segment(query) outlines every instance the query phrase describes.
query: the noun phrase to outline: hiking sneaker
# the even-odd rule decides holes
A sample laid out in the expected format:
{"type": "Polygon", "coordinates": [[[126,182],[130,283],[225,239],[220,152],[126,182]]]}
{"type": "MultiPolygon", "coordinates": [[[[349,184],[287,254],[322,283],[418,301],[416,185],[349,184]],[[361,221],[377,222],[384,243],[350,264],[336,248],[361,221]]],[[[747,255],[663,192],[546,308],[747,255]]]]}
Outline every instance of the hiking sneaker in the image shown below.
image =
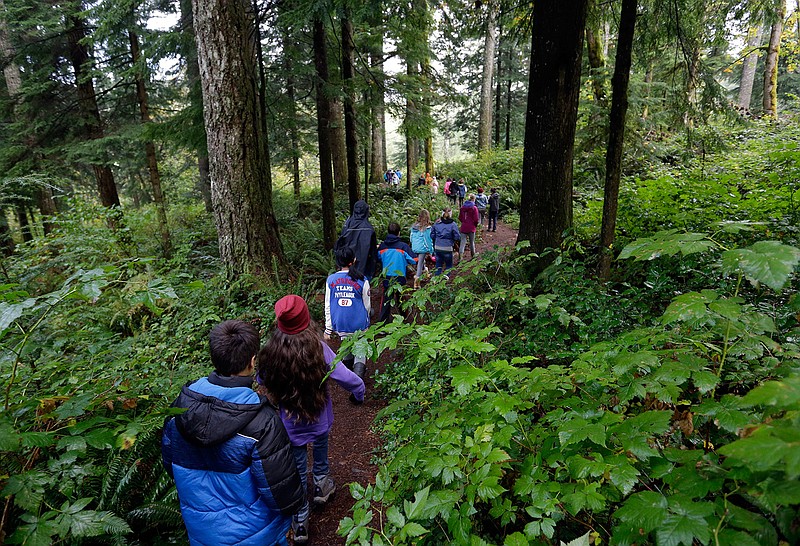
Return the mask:
{"type": "Polygon", "coordinates": [[[303,520],[299,521],[294,518],[293,517],[291,526],[292,528],[294,544],[305,544],[309,541],[308,528],[308,519],[303,520]]]}
{"type": "Polygon", "coordinates": [[[327,476],[319,482],[315,484],[313,502],[317,505],[323,505],[327,503],[330,498],[335,494],[335,484],[333,480],[330,476],[327,476]]]}

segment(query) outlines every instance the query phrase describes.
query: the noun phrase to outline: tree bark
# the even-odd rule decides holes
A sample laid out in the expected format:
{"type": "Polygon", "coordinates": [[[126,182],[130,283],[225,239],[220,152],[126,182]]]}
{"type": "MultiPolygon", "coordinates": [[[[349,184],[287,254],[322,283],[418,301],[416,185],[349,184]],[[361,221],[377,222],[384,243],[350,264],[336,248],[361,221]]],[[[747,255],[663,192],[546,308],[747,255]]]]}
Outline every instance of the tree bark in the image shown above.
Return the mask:
{"type": "Polygon", "coordinates": [[[523,163],[519,241],[529,241],[531,250],[540,254],[545,248],[559,248],[563,232],[572,226],[572,185],[574,138],[576,127],[584,28],[588,0],[537,0],[533,8],[532,50],[531,54],[523,163]]]}
{"type": "MultiPolygon", "coordinates": [[[[414,119],[416,116],[416,105],[410,97],[406,97],[406,118],[405,122],[406,144],[406,187],[408,191],[411,191],[414,177],[413,172],[416,168],[418,162],[417,147],[416,139],[412,135],[411,127],[414,123],[414,119]]],[[[406,59],[406,69],[409,81],[411,81],[413,77],[417,75],[417,64],[406,59]]]]}
{"type": "Polygon", "coordinates": [[[492,110],[492,87],[494,72],[496,42],[497,6],[493,1],[487,5],[488,10],[485,35],[481,92],[481,98],[479,114],[478,140],[477,145],[479,152],[485,151],[491,148],[492,110]]]}
{"type": "MultiPolygon", "coordinates": [[[[335,97],[329,99],[330,106],[329,129],[331,133],[331,145],[334,177],[336,190],[342,191],[347,188],[348,178],[346,141],[343,106],[342,101],[335,97]]],[[[328,85],[332,84],[329,78],[328,85]]]]}
{"type": "Polygon", "coordinates": [[[763,38],[764,28],[763,24],[758,24],[757,27],[749,29],[746,48],[749,52],[743,60],[742,69],[742,73],[737,102],[740,109],[749,111],[757,66],[759,54],[758,49],[763,38]]]}
{"type": "Polygon", "coordinates": [[[777,119],[777,87],[778,61],[780,46],[780,42],[785,14],[785,0],[779,0],[780,4],[776,18],[772,26],[767,54],[765,60],[765,65],[763,85],[763,100],[762,105],[765,116],[777,119]]]}
{"type": "Polygon", "coordinates": [[[348,178],[348,185],[349,208],[351,212],[356,202],[361,199],[360,172],[358,161],[358,152],[357,123],[355,109],[354,83],[355,67],[355,45],[353,41],[353,26],[349,13],[349,9],[345,4],[344,11],[344,16],[341,21],[342,45],[342,69],[343,83],[346,90],[344,108],[347,168],[348,178]]]}
{"type": "Polygon", "coordinates": [[[292,52],[294,48],[294,42],[290,34],[288,29],[284,29],[283,42],[284,70],[286,75],[287,97],[289,100],[288,111],[289,125],[289,133],[291,146],[292,160],[292,175],[293,191],[296,198],[300,198],[301,185],[299,163],[300,156],[298,132],[297,127],[298,124],[295,100],[295,81],[293,71],[294,69],[291,51],[292,52]]]}
{"type": "Polygon", "coordinates": [[[15,244],[12,238],[5,209],[0,207],[0,252],[4,257],[8,257],[12,255],[15,248],[15,244]]]}
{"type": "MultiPolygon", "coordinates": [[[[84,114],[86,132],[89,140],[103,139],[104,131],[92,78],[89,75],[89,66],[91,59],[87,50],[82,41],[86,36],[85,21],[76,15],[68,15],[69,27],[67,32],[70,60],[74,70],[79,104],[84,114]]],[[[103,206],[108,207],[120,207],[120,202],[113,174],[109,166],[95,163],[91,165],[96,178],[100,199],[103,206]]]]}
{"type": "Polygon", "coordinates": [[[506,83],[506,96],[505,129],[505,150],[510,150],[510,136],[512,100],[512,80],[510,76],[511,53],[511,49],[509,49],[507,55],[509,76],[506,83]]]}
{"type": "MultiPolygon", "coordinates": [[[[161,183],[155,144],[148,137],[145,141],[145,151],[150,183],[153,194],[161,236],[162,249],[165,256],[169,257],[172,252],[172,245],[167,220],[166,210],[161,183]]],[[[145,126],[151,122],[148,97],[143,71],[142,62],[140,58],[140,48],[137,34],[133,30],[128,30],[132,61],[134,68],[141,123],[145,126]]]]}
{"type": "Polygon", "coordinates": [[[229,277],[235,279],[245,274],[265,275],[274,268],[284,275],[287,268],[272,207],[271,176],[261,121],[254,41],[254,23],[246,0],[193,0],[193,8],[198,56],[203,94],[205,126],[208,139],[213,208],[219,239],[220,255],[229,277]]]}
{"type": "Polygon", "coordinates": [[[502,27],[498,34],[498,38],[495,82],[494,128],[494,140],[495,146],[499,146],[501,133],[501,126],[503,117],[501,116],[502,98],[502,68],[503,70],[502,60],[503,48],[502,27]]]}
{"type": "Polygon", "coordinates": [[[628,90],[632,57],[632,51],[635,25],[637,14],[638,0],[622,0],[619,31],[612,84],[612,99],[609,129],[609,140],[606,157],[606,173],[602,222],[601,226],[598,271],[600,279],[604,281],[609,279],[616,222],[624,143],[625,123],[628,106],[628,90]]]}
{"type": "Polygon", "coordinates": [[[323,230],[323,244],[326,250],[332,250],[336,239],[336,232],[334,182],[331,159],[332,149],[331,145],[332,135],[330,128],[331,104],[326,92],[326,87],[329,81],[329,77],[326,30],[323,21],[317,17],[313,23],[313,39],[314,59],[317,77],[316,86],[317,120],[318,148],[319,148],[323,230]]]}
{"type": "Polygon", "coordinates": [[[20,227],[20,231],[24,242],[26,243],[33,240],[32,234],[24,201],[17,201],[15,204],[15,209],[18,222],[20,227]]]}

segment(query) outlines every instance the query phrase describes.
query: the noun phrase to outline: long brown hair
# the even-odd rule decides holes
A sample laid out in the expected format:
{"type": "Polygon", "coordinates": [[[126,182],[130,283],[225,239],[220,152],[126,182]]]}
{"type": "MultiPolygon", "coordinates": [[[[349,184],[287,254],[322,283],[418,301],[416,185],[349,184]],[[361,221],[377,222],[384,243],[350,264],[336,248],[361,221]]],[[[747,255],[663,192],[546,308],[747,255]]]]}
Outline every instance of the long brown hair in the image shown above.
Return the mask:
{"type": "Polygon", "coordinates": [[[430,219],[430,215],[428,210],[423,208],[420,212],[418,218],[418,223],[421,230],[425,229],[431,225],[430,219]]]}
{"type": "Polygon", "coordinates": [[[328,371],[324,358],[323,350],[315,324],[312,322],[308,329],[292,336],[275,329],[265,346],[258,353],[258,375],[261,382],[273,398],[291,417],[309,422],[316,421],[328,402],[327,383],[323,384],[323,379],[328,371]]]}

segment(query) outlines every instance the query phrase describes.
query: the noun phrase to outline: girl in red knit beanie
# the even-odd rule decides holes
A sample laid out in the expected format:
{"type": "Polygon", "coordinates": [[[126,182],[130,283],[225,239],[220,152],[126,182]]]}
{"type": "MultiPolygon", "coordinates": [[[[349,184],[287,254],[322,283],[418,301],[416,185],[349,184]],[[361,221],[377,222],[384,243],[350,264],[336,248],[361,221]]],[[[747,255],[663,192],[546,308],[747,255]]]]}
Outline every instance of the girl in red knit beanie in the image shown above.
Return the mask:
{"type": "MultiPolygon", "coordinates": [[[[307,446],[311,443],[313,452],[314,504],[324,505],[335,492],[335,483],[329,475],[328,452],[328,435],[333,423],[332,403],[325,379],[336,356],[333,350],[321,340],[319,328],[311,318],[306,302],[298,295],[287,295],[275,303],[276,328],[258,355],[258,382],[263,385],[279,408],[281,417],[290,439],[297,466],[304,488],[307,481],[307,446]]],[[[336,364],[329,376],[351,394],[350,401],[356,404],[363,404],[365,389],[363,380],[345,366],[336,364]]],[[[310,507],[308,501],[293,518],[292,526],[295,544],[305,544],[308,540],[308,520],[310,507]]]]}

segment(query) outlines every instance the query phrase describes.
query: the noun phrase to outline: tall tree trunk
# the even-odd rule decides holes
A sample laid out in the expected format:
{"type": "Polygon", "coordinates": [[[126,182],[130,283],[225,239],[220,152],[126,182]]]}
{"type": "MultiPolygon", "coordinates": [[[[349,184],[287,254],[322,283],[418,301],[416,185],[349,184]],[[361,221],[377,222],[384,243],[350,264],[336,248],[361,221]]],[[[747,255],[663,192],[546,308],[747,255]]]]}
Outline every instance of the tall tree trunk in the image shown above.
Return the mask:
{"type": "Polygon", "coordinates": [[[502,102],[502,71],[503,67],[502,62],[503,50],[502,27],[498,34],[498,38],[495,83],[494,127],[494,140],[495,146],[499,146],[502,120],[501,112],[502,102]]]}
{"type": "Polygon", "coordinates": [[[255,27],[247,0],[193,0],[193,10],[204,105],[204,112],[211,171],[213,208],[219,239],[220,255],[229,277],[235,279],[244,274],[265,275],[274,267],[284,275],[287,268],[272,207],[271,178],[261,119],[256,68],[256,54],[253,38],[255,27]]]}
{"type": "Polygon", "coordinates": [[[642,121],[645,121],[648,117],[649,113],[649,109],[648,102],[651,96],[652,89],[653,73],[653,62],[651,59],[648,63],[647,68],[644,79],[645,87],[645,99],[641,117],[642,121]]]}
{"type": "Polygon", "coordinates": [[[510,74],[511,55],[512,55],[510,48],[507,55],[509,76],[506,83],[506,90],[505,135],[505,150],[510,150],[511,115],[512,103],[512,82],[510,74]]]}
{"type": "Polygon", "coordinates": [[[346,141],[343,106],[342,101],[337,98],[329,98],[330,108],[329,129],[331,133],[331,145],[334,177],[336,190],[342,191],[347,188],[348,180],[346,141]]]}
{"type": "Polygon", "coordinates": [[[496,41],[497,7],[493,1],[487,5],[488,12],[487,17],[484,47],[481,93],[479,116],[478,139],[477,146],[479,152],[491,149],[492,109],[492,86],[494,71],[496,41]]]}
{"type": "Polygon", "coordinates": [[[574,138],[576,127],[584,28],[588,0],[536,0],[533,10],[532,50],[531,54],[523,163],[519,241],[529,241],[533,252],[540,253],[547,248],[559,248],[563,232],[572,225],[572,185],[574,138]]]}
{"type": "MultiPolygon", "coordinates": [[[[405,123],[406,141],[406,188],[411,191],[414,177],[413,172],[416,167],[418,162],[417,145],[416,140],[412,135],[411,127],[414,123],[416,115],[416,105],[411,98],[406,97],[406,119],[405,123]]],[[[406,59],[406,68],[409,81],[412,81],[412,78],[417,75],[417,64],[406,59]]]]}
{"type": "Polygon", "coordinates": [[[630,74],[634,33],[638,4],[638,0],[622,0],[619,31],[615,61],[614,74],[612,78],[612,100],[610,116],[609,140],[606,157],[606,173],[602,222],[601,226],[598,271],[600,279],[607,280],[610,276],[610,267],[612,256],[611,248],[614,241],[622,163],[626,115],[628,107],[628,89],[630,74]]]}
{"type": "MultiPolygon", "coordinates": [[[[385,85],[383,65],[383,32],[378,32],[379,36],[375,38],[370,51],[370,61],[373,77],[376,81],[370,87],[372,111],[371,128],[371,166],[369,183],[374,186],[379,186],[383,181],[383,175],[387,169],[387,163],[385,143],[385,85]]],[[[365,189],[365,198],[369,195],[365,189]]]]}
{"type": "Polygon", "coordinates": [[[3,256],[7,257],[12,255],[15,248],[15,244],[12,238],[5,209],[0,207],[0,252],[3,256]]]}
{"type": "MultiPolygon", "coordinates": [[[[162,248],[165,256],[171,256],[172,247],[159,171],[155,145],[148,137],[145,141],[145,150],[149,176],[161,235],[162,248]]],[[[151,122],[147,90],[145,84],[143,63],[140,58],[140,48],[137,33],[129,29],[129,38],[131,53],[135,74],[136,86],[141,122],[145,126],[151,122]]]]}
{"type": "MultiPolygon", "coordinates": [[[[93,140],[104,138],[104,130],[98,107],[93,81],[89,74],[91,59],[83,41],[86,36],[85,21],[76,15],[68,15],[69,27],[67,34],[70,58],[75,74],[79,103],[84,115],[85,123],[88,139],[93,140]]],[[[100,199],[103,206],[108,207],[119,207],[120,203],[113,173],[108,165],[96,163],[91,166],[96,178],[100,199]]]]}
{"type": "MultiPolygon", "coordinates": [[[[421,149],[420,153],[424,154],[426,172],[434,176],[434,152],[432,130],[431,125],[427,124],[425,130],[425,135],[421,142],[421,149]]],[[[433,80],[430,62],[430,58],[426,55],[423,59],[421,66],[422,85],[427,89],[431,88],[433,80]]],[[[430,119],[432,110],[430,96],[430,94],[425,94],[422,103],[422,108],[423,114],[426,119],[430,119]]]]}
{"type": "Polygon", "coordinates": [[[332,149],[331,145],[332,133],[330,129],[331,103],[328,97],[326,87],[329,81],[329,76],[326,32],[324,24],[318,16],[313,23],[313,39],[314,59],[317,77],[316,86],[317,124],[318,144],[320,163],[320,177],[322,200],[323,239],[324,246],[328,251],[333,248],[336,238],[334,182],[331,159],[332,149]]]}
{"type": "MultiPolygon", "coordinates": [[[[5,6],[3,0],[0,0],[0,55],[2,55],[3,70],[9,97],[14,104],[14,118],[18,121],[23,121],[23,113],[20,108],[21,104],[21,69],[14,59],[16,53],[9,37],[7,23],[5,16],[5,6]]],[[[45,184],[36,189],[37,202],[41,212],[43,231],[45,235],[52,231],[53,223],[52,219],[57,212],[51,187],[45,184]]],[[[29,149],[34,147],[33,138],[29,138],[26,144],[29,149]]]]}
{"type": "Polygon", "coordinates": [[[29,242],[33,240],[32,232],[31,231],[25,204],[22,200],[15,203],[15,209],[18,223],[20,227],[20,231],[24,242],[29,242]]]}
{"type": "Polygon", "coordinates": [[[766,116],[777,119],[777,87],[778,61],[783,21],[785,14],[785,0],[779,0],[780,4],[776,18],[772,26],[767,54],[765,60],[765,65],[763,85],[763,110],[766,116]]]}
{"type": "Polygon", "coordinates": [[[183,54],[186,62],[187,80],[189,89],[188,98],[193,112],[199,113],[198,130],[202,132],[201,143],[197,145],[196,153],[197,157],[198,175],[196,187],[202,198],[207,212],[212,213],[211,185],[210,170],[207,147],[207,141],[203,119],[202,91],[195,39],[193,14],[191,0],[180,0],[181,22],[181,28],[185,36],[183,40],[183,54]]]}
{"type": "Polygon", "coordinates": [[[299,163],[300,156],[298,132],[297,126],[298,124],[295,97],[296,92],[295,88],[294,69],[292,55],[295,45],[288,29],[284,29],[283,40],[284,70],[286,75],[287,97],[289,101],[288,107],[289,131],[292,159],[292,173],[293,191],[296,198],[300,198],[301,185],[299,163]]]}
{"type": "Polygon", "coordinates": [[[600,15],[596,4],[596,0],[589,0],[588,17],[585,34],[586,34],[588,62],[589,64],[594,100],[601,106],[605,105],[606,97],[606,92],[604,81],[605,58],[600,26],[600,15]]]}
{"type": "Polygon", "coordinates": [[[744,110],[749,110],[759,54],[758,49],[763,38],[764,28],[763,24],[759,23],[755,28],[749,28],[746,48],[749,52],[744,59],[742,66],[742,73],[737,102],[738,106],[744,110]]]}
{"type": "Polygon", "coordinates": [[[429,135],[424,139],[425,165],[425,170],[433,176],[435,167],[434,160],[433,137],[429,135]]]}
{"type": "Polygon", "coordinates": [[[341,22],[342,44],[342,69],[343,83],[346,90],[344,108],[348,186],[349,207],[352,212],[355,203],[361,198],[360,173],[358,162],[358,154],[357,123],[355,109],[354,82],[355,66],[355,45],[353,41],[353,25],[350,19],[349,9],[346,4],[341,22]]]}

